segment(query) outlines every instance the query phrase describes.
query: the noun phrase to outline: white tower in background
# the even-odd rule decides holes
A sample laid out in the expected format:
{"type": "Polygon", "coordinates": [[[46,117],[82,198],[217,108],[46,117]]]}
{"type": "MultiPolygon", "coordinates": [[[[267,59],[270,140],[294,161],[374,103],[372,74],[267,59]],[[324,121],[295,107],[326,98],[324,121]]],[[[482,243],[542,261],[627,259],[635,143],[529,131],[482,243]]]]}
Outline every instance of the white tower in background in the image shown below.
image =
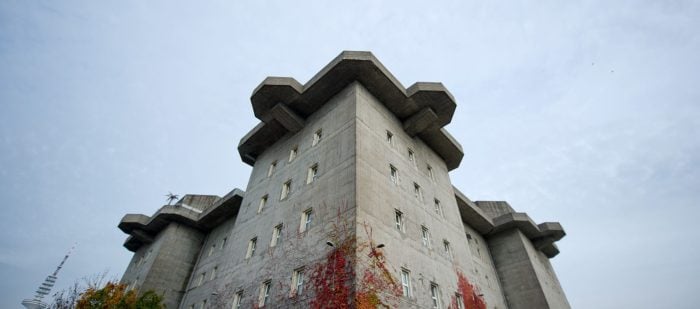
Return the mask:
{"type": "Polygon", "coordinates": [[[56,269],[51,275],[47,276],[45,280],[38,288],[35,295],[33,299],[27,299],[23,300],[21,304],[25,306],[28,309],[43,309],[48,307],[48,304],[44,303],[42,300],[45,296],[49,294],[57,279],[57,276],[60,270],[74,249],[76,245],[73,245],[56,269]]]}

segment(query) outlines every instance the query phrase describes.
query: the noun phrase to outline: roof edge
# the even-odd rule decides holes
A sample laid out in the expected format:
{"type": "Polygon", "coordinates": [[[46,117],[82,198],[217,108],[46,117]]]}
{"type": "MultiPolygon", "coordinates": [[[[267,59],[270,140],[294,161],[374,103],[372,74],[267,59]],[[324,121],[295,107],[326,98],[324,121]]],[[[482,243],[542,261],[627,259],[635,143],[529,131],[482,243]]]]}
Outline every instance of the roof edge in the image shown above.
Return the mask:
{"type": "MultiPolygon", "coordinates": [[[[183,224],[202,231],[209,231],[228,219],[237,215],[245,192],[236,188],[223,197],[218,199],[214,204],[207,208],[202,210],[180,204],[170,205],[164,205],[151,216],[140,214],[126,214],[119,223],[117,227],[125,233],[130,235],[123,245],[130,251],[134,252],[144,244],[152,242],[156,235],[171,223],[175,222],[183,224]]],[[[214,197],[209,195],[204,197],[214,197]]]]}
{"type": "Polygon", "coordinates": [[[251,96],[251,100],[255,116],[262,121],[242,138],[238,146],[240,156],[246,164],[253,165],[257,156],[287,133],[289,129],[279,123],[271,113],[274,107],[280,104],[303,120],[325,104],[331,98],[353,82],[358,81],[403,122],[429,108],[434,115],[432,118],[424,118],[420,126],[412,126],[411,136],[417,135],[447,162],[448,171],[458,167],[463,157],[462,147],[442,128],[450,123],[456,107],[455,99],[442,83],[434,82],[416,82],[407,90],[371,52],[363,51],[343,51],[303,85],[291,77],[268,77],[256,87],[251,96]]]}

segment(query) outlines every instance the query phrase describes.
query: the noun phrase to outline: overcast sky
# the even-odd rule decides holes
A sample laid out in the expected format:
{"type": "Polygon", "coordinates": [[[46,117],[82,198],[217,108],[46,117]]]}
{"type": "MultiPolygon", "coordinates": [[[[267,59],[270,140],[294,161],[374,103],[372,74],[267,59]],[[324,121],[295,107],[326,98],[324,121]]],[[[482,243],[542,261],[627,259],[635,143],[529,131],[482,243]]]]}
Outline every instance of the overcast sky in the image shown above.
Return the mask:
{"type": "Polygon", "coordinates": [[[151,214],[165,202],[164,193],[227,194],[232,188],[245,188],[251,168],[242,163],[236,150],[238,140],[256,124],[249,100],[252,90],[267,76],[291,76],[304,83],[343,50],[370,50],[407,87],[417,81],[441,81],[456,98],[458,106],[449,130],[463,146],[466,154],[459,168],[451,173],[452,182],[473,200],[505,200],[537,221],[561,221],[568,235],[558,243],[561,253],[551,260],[570,303],[576,308],[696,308],[700,300],[700,229],[695,225],[700,212],[700,11],[699,1],[457,1],[453,2],[321,1],[294,5],[265,1],[200,1],[176,3],[172,1],[0,1],[0,227],[0,308],[17,308],[53,270],[74,242],[80,243],[60,275],[56,291],[82,277],[106,270],[119,278],[132,256],[122,245],[126,236],[115,227],[125,213],[151,214]]]}

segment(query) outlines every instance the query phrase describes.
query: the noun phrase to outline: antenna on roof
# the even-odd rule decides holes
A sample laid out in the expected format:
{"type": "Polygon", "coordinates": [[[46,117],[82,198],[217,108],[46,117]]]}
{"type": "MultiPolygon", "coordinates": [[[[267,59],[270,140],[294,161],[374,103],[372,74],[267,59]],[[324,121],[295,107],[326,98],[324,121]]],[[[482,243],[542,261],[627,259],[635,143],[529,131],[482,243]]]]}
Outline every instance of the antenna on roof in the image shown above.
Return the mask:
{"type": "Polygon", "coordinates": [[[169,193],[165,195],[166,197],[166,201],[168,202],[168,206],[169,204],[170,206],[173,201],[177,201],[179,198],[179,196],[169,191],[169,193]]]}

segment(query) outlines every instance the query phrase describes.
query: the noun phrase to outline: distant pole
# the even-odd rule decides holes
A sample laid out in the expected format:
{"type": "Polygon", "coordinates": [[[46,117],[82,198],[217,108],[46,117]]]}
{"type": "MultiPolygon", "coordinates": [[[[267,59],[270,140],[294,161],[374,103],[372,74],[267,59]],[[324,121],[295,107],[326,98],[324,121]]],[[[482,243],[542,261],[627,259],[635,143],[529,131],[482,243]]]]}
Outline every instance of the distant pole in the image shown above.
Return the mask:
{"type": "Polygon", "coordinates": [[[45,280],[38,288],[35,295],[33,299],[27,299],[23,300],[21,304],[25,306],[28,309],[44,309],[48,307],[48,304],[44,303],[42,300],[45,296],[49,294],[53,286],[55,285],[57,278],[59,272],[70,255],[75,248],[77,244],[74,244],[51,275],[47,276],[45,280]]]}

